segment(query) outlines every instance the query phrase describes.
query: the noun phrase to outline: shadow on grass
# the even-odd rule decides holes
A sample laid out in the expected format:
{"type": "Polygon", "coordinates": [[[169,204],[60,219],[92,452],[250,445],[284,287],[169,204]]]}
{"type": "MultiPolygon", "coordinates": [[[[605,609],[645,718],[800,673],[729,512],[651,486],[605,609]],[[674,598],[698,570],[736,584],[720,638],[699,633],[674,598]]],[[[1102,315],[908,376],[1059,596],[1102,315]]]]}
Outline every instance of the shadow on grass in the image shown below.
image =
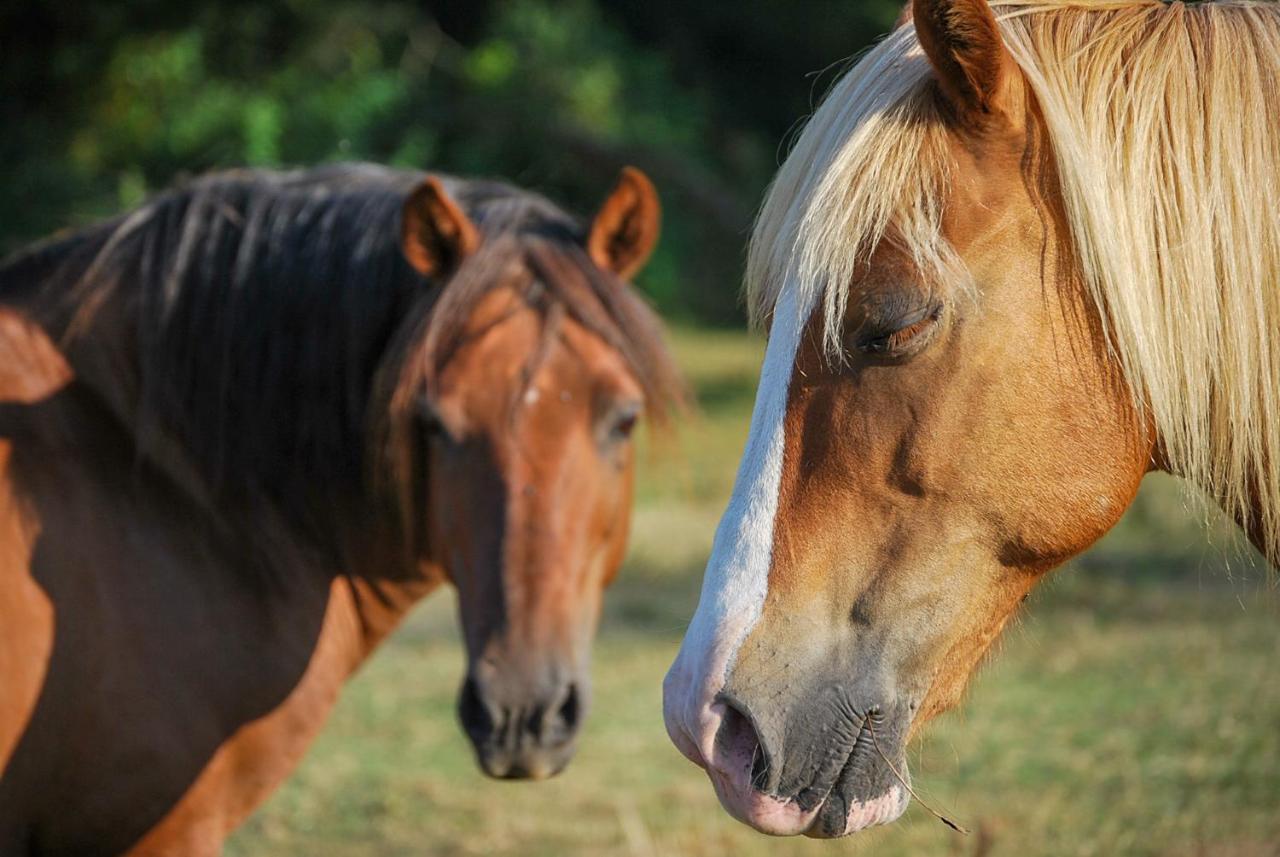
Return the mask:
{"type": "Polygon", "coordinates": [[[643,562],[631,561],[622,571],[618,579],[606,594],[601,634],[639,635],[679,641],[696,607],[701,580],[701,567],[691,568],[681,573],[673,573],[659,566],[643,562]]]}

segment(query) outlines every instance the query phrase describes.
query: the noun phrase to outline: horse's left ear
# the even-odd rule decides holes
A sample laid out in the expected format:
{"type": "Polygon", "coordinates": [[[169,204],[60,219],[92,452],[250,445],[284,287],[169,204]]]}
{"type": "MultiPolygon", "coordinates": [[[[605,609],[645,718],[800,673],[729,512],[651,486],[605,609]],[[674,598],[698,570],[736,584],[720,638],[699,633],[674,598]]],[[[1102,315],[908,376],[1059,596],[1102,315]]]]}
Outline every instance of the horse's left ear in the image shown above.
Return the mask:
{"type": "Polygon", "coordinates": [[[661,221],[661,209],[656,190],[645,174],[635,167],[625,167],[616,186],[594,219],[588,235],[586,249],[592,260],[600,267],[612,271],[624,279],[630,279],[644,266],[658,241],[661,221]]]}
{"type": "Polygon", "coordinates": [[[910,7],[919,41],[934,69],[941,92],[965,124],[978,127],[1007,114],[1012,87],[1018,79],[1018,68],[1002,39],[994,14],[986,0],[912,0],[910,7]]]}
{"type": "Polygon", "coordinates": [[[447,192],[436,177],[428,177],[414,190],[403,206],[401,224],[401,246],[403,254],[412,267],[424,276],[430,278],[448,275],[469,255],[479,247],[480,237],[477,228],[447,192]]]}

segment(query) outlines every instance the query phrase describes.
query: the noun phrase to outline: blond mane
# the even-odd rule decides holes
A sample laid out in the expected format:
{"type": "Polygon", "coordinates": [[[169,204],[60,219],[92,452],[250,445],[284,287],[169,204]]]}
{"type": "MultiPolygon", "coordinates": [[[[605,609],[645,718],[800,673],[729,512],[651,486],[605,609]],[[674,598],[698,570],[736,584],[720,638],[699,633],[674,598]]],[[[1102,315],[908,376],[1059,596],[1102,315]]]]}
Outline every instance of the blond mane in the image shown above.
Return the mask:
{"type": "MultiPolygon", "coordinates": [[[[1280,136],[1275,133],[1280,87],[1280,4],[1268,2],[1163,3],[1156,0],[1008,0],[993,3],[1003,37],[1039,102],[1054,150],[1074,252],[1137,404],[1157,425],[1170,468],[1198,485],[1261,536],[1274,563],[1280,544],[1280,294],[1280,136]]],[[[753,319],[767,318],[783,288],[797,290],[800,306],[824,305],[827,348],[839,351],[839,328],[856,268],[881,241],[895,241],[913,254],[928,284],[953,288],[966,282],[941,232],[941,213],[950,170],[943,129],[926,84],[931,74],[910,25],[890,35],[834,86],[777,176],[759,216],[749,256],[747,286],[753,319]]]]}

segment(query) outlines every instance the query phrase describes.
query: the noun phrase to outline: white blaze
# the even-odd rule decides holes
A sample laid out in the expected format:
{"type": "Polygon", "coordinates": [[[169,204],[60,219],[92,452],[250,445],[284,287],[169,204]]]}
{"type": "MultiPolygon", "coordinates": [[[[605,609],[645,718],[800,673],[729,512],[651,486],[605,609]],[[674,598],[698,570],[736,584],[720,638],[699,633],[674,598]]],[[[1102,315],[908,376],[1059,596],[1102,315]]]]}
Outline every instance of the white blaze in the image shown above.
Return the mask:
{"type": "Polygon", "coordinates": [[[798,307],[794,289],[785,289],[776,305],[746,446],[729,504],[719,524],[704,577],[699,604],[665,684],[664,712],[671,737],[687,755],[695,747],[703,762],[712,761],[711,707],[741,646],[760,617],[767,592],[784,451],[784,426],[789,388],[802,331],[813,305],[798,307]]]}

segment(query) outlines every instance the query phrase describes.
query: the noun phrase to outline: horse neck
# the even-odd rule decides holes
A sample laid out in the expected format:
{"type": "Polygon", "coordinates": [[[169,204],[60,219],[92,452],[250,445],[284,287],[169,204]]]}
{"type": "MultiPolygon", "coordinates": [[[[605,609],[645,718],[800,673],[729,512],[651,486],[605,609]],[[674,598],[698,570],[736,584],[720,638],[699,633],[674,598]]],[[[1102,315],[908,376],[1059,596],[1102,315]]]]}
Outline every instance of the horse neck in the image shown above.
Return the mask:
{"type": "MultiPolygon", "coordinates": [[[[361,658],[396,626],[407,610],[440,582],[441,574],[414,561],[400,532],[400,517],[362,484],[329,485],[324,492],[284,500],[263,494],[229,500],[210,487],[200,464],[174,436],[139,421],[136,389],[116,383],[121,376],[112,364],[128,357],[128,319],[109,306],[100,312],[91,335],[74,341],[68,352],[71,384],[46,385],[39,396],[10,396],[0,388],[0,399],[22,400],[23,422],[43,446],[70,451],[79,460],[82,479],[100,478],[104,485],[123,478],[138,492],[175,494],[174,502],[188,508],[188,517],[219,549],[234,544],[250,569],[244,585],[264,587],[274,597],[336,581],[350,591],[362,642],[361,658]],[[133,462],[126,476],[122,462],[133,462]]],[[[41,317],[37,310],[13,301],[13,309],[0,308],[0,351],[26,358],[15,363],[49,370],[50,356],[65,357],[51,341],[54,330],[65,332],[69,322],[64,318],[50,320],[47,334],[30,320],[41,317]]],[[[27,384],[36,373],[30,370],[17,380],[27,384]]],[[[53,370],[40,373],[57,379],[53,370]]]]}
{"type": "MultiPolygon", "coordinates": [[[[351,460],[319,474],[298,457],[285,473],[238,474],[267,490],[224,494],[210,477],[210,466],[179,437],[164,428],[166,414],[148,412],[144,400],[142,365],[136,302],[127,286],[108,292],[90,315],[65,287],[64,248],[56,247],[0,270],[0,352],[22,350],[45,365],[49,352],[69,367],[73,383],[53,386],[40,396],[6,396],[7,375],[0,370],[0,403],[24,400],[26,414],[21,420],[44,445],[72,449],[88,470],[100,455],[131,464],[117,473],[140,491],[162,490],[178,496],[193,524],[222,546],[233,545],[245,558],[244,564],[261,567],[261,581],[248,574],[245,584],[290,589],[333,583],[349,588],[365,651],[370,649],[394,627],[413,604],[442,580],[439,569],[422,567],[406,549],[399,516],[365,484],[366,469],[358,463],[368,445],[366,436],[350,437],[351,460]],[[34,350],[25,329],[40,333],[40,348],[34,350]],[[290,568],[288,575],[272,580],[272,566],[290,568]],[[282,475],[289,484],[284,492],[272,492],[282,475]]],[[[391,297],[370,320],[392,329],[403,308],[391,297]]],[[[94,233],[77,252],[91,256],[102,239],[94,233]]],[[[349,384],[351,379],[330,373],[325,381],[336,385],[349,384]]],[[[365,371],[342,360],[343,371],[365,371]]],[[[291,342],[279,347],[295,349],[307,343],[291,342]]],[[[28,386],[32,372],[15,379],[28,386]]],[[[259,414],[267,428],[274,415],[259,414]]],[[[306,416],[319,421],[328,418],[320,412],[306,416]]],[[[292,451],[280,448],[278,461],[292,451]]]]}
{"type": "MultiPolygon", "coordinates": [[[[352,615],[358,626],[358,640],[353,654],[357,662],[363,660],[394,630],[417,603],[445,581],[444,571],[437,565],[418,561],[411,554],[401,534],[396,518],[380,510],[350,507],[344,510],[334,510],[334,539],[321,548],[305,537],[292,536],[313,561],[312,575],[347,594],[352,615]]],[[[281,532],[286,525],[282,524],[275,532],[281,532]]]]}
{"type": "MultiPolygon", "coordinates": [[[[398,519],[357,492],[340,502],[318,501],[310,509],[309,526],[299,526],[297,510],[285,511],[273,500],[262,496],[231,505],[211,495],[176,446],[163,455],[138,462],[131,434],[79,385],[75,385],[29,410],[31,433],[43,448],[57,447],[63,481],[73,479],[91,484],[89,491],[107,498],[126,486],[140,517],[157,517],[146,510],[168,508],[167,520],[138,521],[142,531],[151,526],[172,532],[177,519],[182,545],[203,545],[202,553],[224,557],[220,571],[227,579],[214,592],[246,594],[264,607],[264,616],[289,614],[293,609],[288,605],[312,603],[319,593],[327,593],[332,609],[348,617],[334,621],[340,662],[352,667],[364,660],[418,602],[444,579],[438,569],[414,563],[399,532],[398,519]]],[[[56,455],[37,456],[51,462],[56,455]]],[[[208,570],[193,568],[192,575],[208,570]]]]}

